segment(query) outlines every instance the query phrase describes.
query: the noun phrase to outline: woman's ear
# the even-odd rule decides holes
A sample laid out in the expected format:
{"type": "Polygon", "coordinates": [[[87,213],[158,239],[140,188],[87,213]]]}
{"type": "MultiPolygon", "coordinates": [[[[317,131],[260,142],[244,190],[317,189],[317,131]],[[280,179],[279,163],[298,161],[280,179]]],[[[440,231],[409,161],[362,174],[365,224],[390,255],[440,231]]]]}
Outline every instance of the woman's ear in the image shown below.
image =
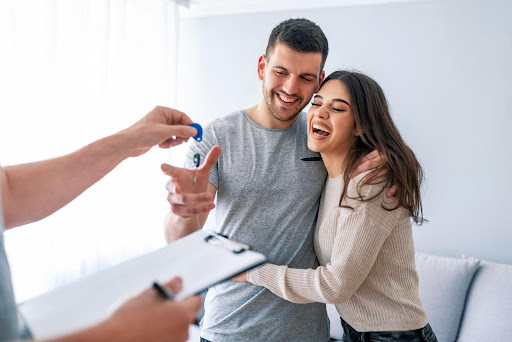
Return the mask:
{"type": "Polygon", "coordinates": [[[364,134],[364,131],[361,130],[361,132],[358,130],[357,125],[358,124],[354,123],[354,135],[357,137],[359,137],[364,134]]]}

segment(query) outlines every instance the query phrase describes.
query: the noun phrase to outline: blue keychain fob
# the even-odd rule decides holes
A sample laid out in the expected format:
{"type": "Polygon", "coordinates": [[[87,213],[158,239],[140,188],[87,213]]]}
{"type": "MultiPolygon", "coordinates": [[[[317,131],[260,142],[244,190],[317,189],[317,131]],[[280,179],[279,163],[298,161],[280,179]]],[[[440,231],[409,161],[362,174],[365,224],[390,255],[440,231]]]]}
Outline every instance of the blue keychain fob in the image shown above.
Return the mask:
{"type": "Polygon", "coordinates": [[[197,129],[198,134],[192,138],[199,142],[203,141],[202,140],[202,127],[197,123],[193,123],[189,125],[197,129]]]}

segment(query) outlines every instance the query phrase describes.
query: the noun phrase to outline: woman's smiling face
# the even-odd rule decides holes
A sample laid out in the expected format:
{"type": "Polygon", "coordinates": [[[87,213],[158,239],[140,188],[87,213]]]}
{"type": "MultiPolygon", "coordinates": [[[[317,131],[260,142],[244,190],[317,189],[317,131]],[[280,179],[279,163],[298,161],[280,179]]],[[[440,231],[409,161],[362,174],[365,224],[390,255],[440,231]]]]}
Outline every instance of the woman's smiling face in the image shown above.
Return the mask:
{"type": "Polygon", "coordinates": [[[328,80],[313,98],[311,107],[308,112],[308,147],[313,151],[328,155],[335,154],[345,155],[349,150],[353,143],[357,138],[356,134],[357,132],[354,115],[351,106],[351,100],[346,87],[341,81],[335,80],[328,80]]]}

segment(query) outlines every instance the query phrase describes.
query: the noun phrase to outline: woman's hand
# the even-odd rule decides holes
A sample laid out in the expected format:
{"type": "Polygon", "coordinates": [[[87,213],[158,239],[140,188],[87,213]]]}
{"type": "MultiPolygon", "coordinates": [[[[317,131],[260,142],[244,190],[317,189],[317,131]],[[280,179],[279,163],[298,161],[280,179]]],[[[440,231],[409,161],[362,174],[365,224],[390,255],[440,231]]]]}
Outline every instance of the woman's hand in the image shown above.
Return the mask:
{"type": "Polygon", "coordinates": [[[231,278],[231,280],[242,282],[247,282],[247,272],[245,271],[231,278]]]}

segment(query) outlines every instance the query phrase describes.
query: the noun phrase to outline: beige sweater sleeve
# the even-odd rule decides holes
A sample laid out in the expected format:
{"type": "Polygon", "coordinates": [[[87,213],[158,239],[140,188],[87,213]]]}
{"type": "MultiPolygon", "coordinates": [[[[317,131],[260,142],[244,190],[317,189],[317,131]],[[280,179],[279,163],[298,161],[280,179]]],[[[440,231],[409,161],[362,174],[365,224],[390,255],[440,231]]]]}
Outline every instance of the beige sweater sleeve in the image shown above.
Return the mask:
{"type": "MultiPolygon", "coordinates": [[[[266,264],[247,273],[248,281],[256,285],[264,286],[275,294],[291,302],[300,303],[320,302],[327,303],[341,303],[349,299],[360,286],[370,271],[384,242],[397,222],[399,210],[387,211],[381,205],[385,198],[384,191],[371,201],[360,201],[347,199],[344,203],[350,205],[354,210],[346,208],[337,208],[339,216],[337,220],[329,220],[336,231],[335,239],[329,263],[314,269],[297,269],[270,264],[266,264]]],[[[380,185],[364,185],[361,192],[364,198],[372,198],[380,189],[380,185]]],[[[353,198],[359,178],[352,181],[349,185],[349,195],[353,198]]],[[[324,237],[319,236],[319,241],[324,237]]]]}

